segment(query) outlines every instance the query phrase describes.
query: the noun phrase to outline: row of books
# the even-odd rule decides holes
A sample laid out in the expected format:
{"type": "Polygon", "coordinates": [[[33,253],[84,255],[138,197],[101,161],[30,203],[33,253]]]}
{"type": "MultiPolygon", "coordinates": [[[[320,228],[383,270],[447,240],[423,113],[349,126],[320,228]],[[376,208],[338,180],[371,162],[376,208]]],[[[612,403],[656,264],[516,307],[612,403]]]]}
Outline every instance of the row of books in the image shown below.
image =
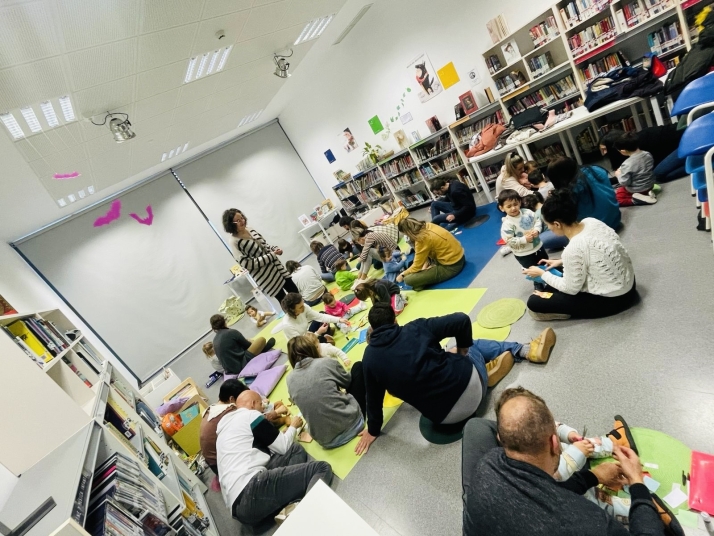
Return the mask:
{"type": "Polygon", "coordinates": [[[386,177],[390,178],[411,169],[415,167],[415,165],[410,154],[406,154],[392,160],[387,163],[382,165],[382,169],[386,177]]]}
{"type": "Polygon", "coordinates": [[[70,341],[53,322],[40,318],[29,317],[23,320],[18,320],[2,328],[32,360],[41,365],[48,362],[70,346],[70,341]]]}
{"type": "Polygon", "coordinates": [[[369,188],[364,191],[357,194],[357,198],[364,203],[374,202],[387,194],[386,188],[383,186],[380,188],[369,188]]]}
{"type": "Polygon", "coordinates": [[[601,74],[606,73],[615,68],[623,67],[629,63],[621,53],[612,53],[614,54],[609,54],[597,60],[579,68],[579,73],[582,81],[588,83],[601,74]]]}
{"type": "Polygon", "coordinates": [[[196,502],[195,492],[191,487],[188,482],[183,479],[180,474],[177,474],[181,488],[186,508],[182,513],[184,525],[188,525],[200,534],[204,532],[210,525],[209,520],[205,515],[196,502]]]}
{"type": "Polygon", "coordinates": [[[454,168],[459,167],[461,163],[456,153],[453,153],[441,162],[434,161],[421,165],[419,169],[422,175],[426,179],[431,179],[454,168]]]}
{"type": "Polygon", "coordinates": [[[676,67],[680,62],[680,57],[676,56],[670,59],[662,60],[667,70],[670,70],[676,67]]]}
{"type": "Polygon", "coordinates": [[[579,89],[575,83],[572,75],[568,75],[561,79],[514,101],[508,108],[510,114],[515,115],[535,106],[544,107],[569,96],[579,94],[579,89]]]}
{"type": "Polygon", "coordinates": [[[344,208],[349,210],[353,210],[364,205],[364,203],[359,202],[355,196],[351,196],[348,198],[341,198],[341,202],[344,208]]]}
{"type": "Polygon", "coordinates": [[[548,16],[546,20],[534,26],[529,29],[529,35],[534,44],[534,48],[537,48],[543,44],[548,42],[554,38],[559,34],[557,24],[555,18],[552,16],[548,16]]]}
{"type": "Polygon", "coordinates": [[[649,49],[654,53],[660,55],[666,53],[675,48],[680,47],[684,44],[684,40],[678,20],[674,22],[663,26],[658,30],[647,35],[649,49]]]}
{"type": "Polygon", "coordinates": [[[587,128],[579,133],[576,138],[576,144],[578,149],[581,154],[593,152],[598,149],[597,141],[597,137],[595,136],[594,132],[589,125],[587,128]]]}
{"type": "Polygon", "coordinates": [[[500,173],[502,168],[504,164],[504,161],[499,161],[501,162],[480,168],[487,183],[494,183],[500,173]]]}
{"type": "Polygon", "coordinates": [[[603,19],[568,38],[569,47],[575,57],[579,56],[597,47],[616,36],[617,30],[613,18],[609,16],[603,19]]]}
{"type": "Polygon", "coordinates": [[[497,55],[493,54],[486,58],[487,67],[490,73],[493,74],[503,68],[500,60],[497,55]]]}
{"type": "Polygon", "coordinates": [[[613,129],[618,129],[626,132],[635,131],[636,127],[634,120],[632,116],[631,116],[618,121],[608,123],[604,125],[599,128],[601,135],[613,129]]]}
{"type": "Polygon", "coordinates": [[[400,190],[421,182],[421,178],[419,174],[416,170],[413,170],[408,173],[403,174],[395,178],[390,180],[390,184],[395,191],[400,190]]]}
{"type": "Polygon", "coordinates": [[[583,21],[593,16],[609,7],[609,0],[576,0],[569,3],[563,8],[560,9],[560,13],[566,27],[571,28],[583,21]]]}
{"type": "Polygon", "coordinates": [[[441,136],[434,142],[430,144],[421,145],[414,150],[419,161],[422,162],[431,158],[435,157],[453,149],[454,149],[453,141],[449,134],[447,133],[441,136]]]}
{"type": "Polygon", "coordinates": [[[346,183],[336,191],[339,197],[341,193],[346,196],[358,194],[366,189],[382,182],[383,182],[381,175],[373,176],[370,171],[370,174],[355,179],[346,183]]]}
{"type": "Polygon", "coordinates": [[[411,208],[418,205],[431,201],[431,198],[423,192],[418,192],[414,193],[408,190],[402,193],[403,200],[406,208],[411,208]]]}
{"type": "Polygon", "coordinates": [[[513,91],[527,83],[527,80],[521,71],[514,71],[494,81],[498,91],[501,96],[505,95],[513,91]]]}
{"type": "Polygon", "coordinates": [[[537,78],[545,74],[555,67],[555,63],[549,50],[538,56],[534,56],[528,59],[528,66],[533,79],[537,78]]]}
{"type": "Polygon", "coordinates": [[[503,111],[499,110],[490,116],[481,119],[475,122],[463,127],[459,131],[459,144],[463,145],[471,142],[472,137],[476,134],[480,133],[487,125],[493,123],[500,124],[504,123],[503,111]]]}
{"type": "Polygon", "coordinates": [[[643,22],[649,18],[649,14],[646,8],[638,2],[635,2],[623,5],[622,9],[616,11],[616,16],[622,28],[630,28],[635,26],[638,24],[643,22]]]}
{"type": "Polygon", "coordinates": [[[557,143],[538,149],[532,152],[533,159],[537,162],[538,166],[542,167],[546,165],[555,158],[561,156],[565,156],[565,153],[562,144],[557,143]]]}

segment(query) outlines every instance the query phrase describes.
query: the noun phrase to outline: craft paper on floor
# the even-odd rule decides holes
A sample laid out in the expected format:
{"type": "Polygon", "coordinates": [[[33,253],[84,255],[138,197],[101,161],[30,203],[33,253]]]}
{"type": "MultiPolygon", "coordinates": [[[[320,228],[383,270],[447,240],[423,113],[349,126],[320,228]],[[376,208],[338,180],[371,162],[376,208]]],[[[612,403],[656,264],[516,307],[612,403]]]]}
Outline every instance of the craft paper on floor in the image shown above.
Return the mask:
{"type": "Polygon", "coordinates": [[[447,89],[455,84],[460,81],[460,79],[453,63],[454,62],[449,62],[437,71],[437,74],[442,84],[444,89],[447,89]]]}
{"type": "Polygon", "coordinates": [[[502,342],[507,340],[507,339],[510,334],[511,329],[510,325],[504,327],[492,329],[493,328],[483,328],[477,321],[472,324],[473,339],[478,339],[493,340],[502,342]]]}
{"type": "Polygon", "coordinates": [[[147,217],[143,218],[139,216],[135,213],[131,213],[130,216],[134,219],[141,224],[146,225],[152,225],[153,221],[153,216],[154,218],[153,211],[151,205],[146,207],[147,217]]]}
{"type": "Polygon", "coordinates": [[[400,118],[402,124],[406,124],[410,122],[413,118],[411,113],[409,112],[406,113],[401,115],[400,118]]]}
{"type": "Polygon", "coordinates": [[[342,133],[338,136],[340,143],[346,152],[350,152],[358,148],[358,145],[352,133],[351,132],[350,128],[345,128],[342,133]]]}
{"type": "Polygon", "coordinates": [[[688,498],[687,494],[683,492],[679,484],[673,482],[672,486],[672,490],[670,493],[663,497],[663,499],[671,508],[676,509],[685,502],[688,498]]]}
{"type": "Polygon", "coordinates": [[[334,156],[332,151],[328,149],[328,150],[324,152],[324,154],[328,161],[328,163],[332,163],[336,161],[336,159],[334,156]]]}
{"type": "Polygon", "coordinates": [[[425,52],[409,63],[407,67],[413,80],[416,82],[415,88],[418,96],[421,103],[425,103],[435,96],[442,92],[443,88],[441,83],[438,78],[434,69],[425,52]]]}
{"type": "Polygon", "coordinates": [[[104,215],[99,217],[94,221],[93,226],[98,227],[106,225],[120,218],[121,214],[121,201],[117,199],[113,201],[108,212],[104,215]]]}
{"type": "Polygon", "coordinates": [[[75,171],[75,172],[63,174],[59,173],[55,173],[53,176],[54,179],[60,180],[64,180],[76,178],[82,175],[79,172],[75,171]]]}
{"type": "Polygon", "coordinates": [[[681,509],[675,516],[679,521],[681,525],[697,529],[699,525],[698,521],[700,516],[697,513],[681,509]]]}
{"type": "Polygon", "coordinates": [[[508,326],[514,323],[522,317],[525,312],[526,306],[522,299],[504,298],[496,301],[484,307],[478,314],[477,321],[482,327],[489,328],[498,328],[508,326]]]}
{"type": "Polygon", "coordinates": [[[384,130],[384,127],[381,122],[377,114],[375,116],[369,119],[368,122],[374,134],[378,134],[384,130]]]}
{"type": "Polygon", "coordinates": [[[646,474],[643,479],[643,482],[650,491],[651,493],[655,493],[660,486],[660,483],[648,476],[646,474]]]}
{"type": "Polygon", "coordinates": [[[467,76],[471,86],[475,86],[481,83],[481,80],[480,75],[477,68],[475,67],[468,71],[467,76]]]}

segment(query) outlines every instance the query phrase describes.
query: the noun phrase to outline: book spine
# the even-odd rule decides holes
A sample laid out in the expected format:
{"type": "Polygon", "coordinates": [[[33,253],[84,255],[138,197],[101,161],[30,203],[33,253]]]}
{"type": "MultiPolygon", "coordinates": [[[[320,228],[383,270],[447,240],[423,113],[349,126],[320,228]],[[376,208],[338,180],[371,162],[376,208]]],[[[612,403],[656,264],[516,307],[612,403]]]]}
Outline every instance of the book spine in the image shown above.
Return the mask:
{"type": "Polygon", "coordinates": [[[37,327],[36,321],[32,318],[28,318],[23,324],[35,335],[50,353],[53,356],[57,356],[59,352],[56,346],[49,338],[41,329],[37,327]]]}

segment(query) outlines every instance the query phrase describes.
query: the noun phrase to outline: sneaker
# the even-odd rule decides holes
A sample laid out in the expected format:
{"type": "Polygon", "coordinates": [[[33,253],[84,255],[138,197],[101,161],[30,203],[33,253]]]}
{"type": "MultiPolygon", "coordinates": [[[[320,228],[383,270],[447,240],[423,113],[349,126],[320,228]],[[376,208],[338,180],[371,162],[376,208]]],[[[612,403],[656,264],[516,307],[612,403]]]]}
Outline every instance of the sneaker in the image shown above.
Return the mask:
{"type": "Polygon", "coordinates": [[[488,362],[485,364],[488,377],[488,387],[493,387],[504,378],[513,367],[514,363],[514,355],[510,352],[504,352],[493,360],[488,362]]]}
{"type": "Polygon", "coordinates": [[[274,518],[275,522],[279,525],[283,523],[287,518],[295,509],[299,503],[299,501],[289,504],[278,513],[274,518]]]}
{"type": "Polygon", "coordinates": [[[672,512],[666,505],[662,499],[657,494],[652,493],[652,499],[662,522],[665,528],[665,534],[668,536],[685,536],[682,526],[672,512]]]}
{"type": "Polygon", "coordinates": [[[218,381],[223,375],[223,374],[217,371],[209,375],[209,379],[206,383],[206,389],[210,387],[218,381]]]}
{"type": "Polygon", "coordinates": [[[276,339],[271,337],[266,343],[266,344],[261,353],[264,352],[266,352],[272,349],[275,344],[276,340],[274,340],[276,339]]]}
{"type": "Polygon", "coordinates": [[[566,320],[571,318],[571,315],[567,314],[553,313],[541,313],[535,312],[529,309],[528,311],[531,317],[536,320],[541,321],[566,320]]]}
{"type": "Polygon", "coordinates": [[[633,202],[637,205],[649,205],[657,203],[657,199],[651,191],[648,193],[634,193],[632,196],[633,202]]]}
{"type": "Polygon", "coordinates": [[[499,249],[499,253],[504,257],[511,253],[512,253],[512,249],[509,246],[505,245],[499,249]]]}
{"type": "Polygon", "coordinates": [[[546,328],[539,336],[530,343],[530,348],[526,357],[530,361],[536,363],[546,363],[549,359],[552,349],[556,342],[556,336],[554,330],[551,328],[546,328]]]}
{"type": "Polygon", "coordinates": [[[613,430],[607,434],[607,437],[611,439],[614,444],[630,448],[638,455],[638,450],[635,444],[633,436],[631,434],[629,427],[622,416],[616,414],[614,423],[613,430]]]}

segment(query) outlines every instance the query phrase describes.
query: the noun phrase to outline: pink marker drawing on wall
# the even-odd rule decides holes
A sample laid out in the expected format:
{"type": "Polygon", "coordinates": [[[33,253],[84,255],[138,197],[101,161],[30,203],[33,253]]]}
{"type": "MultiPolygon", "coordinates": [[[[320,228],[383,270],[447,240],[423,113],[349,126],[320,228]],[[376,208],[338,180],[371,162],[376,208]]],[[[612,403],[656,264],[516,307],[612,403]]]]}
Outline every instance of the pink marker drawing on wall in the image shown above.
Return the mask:
{"type": "Polygon", "coordinates": [[[64,174],[59,173],[55,173],[53,176],[54,179],[63,180],[72,179],[81,176],[80,172],[75,171],[75,172],[64,174]]]}
{"type": "Polygon", "coordinates": [[[148,225],[152,225],[153,219],[153,211],[151,205],[146,207],[147,217],[143,218],[139,216],[135,213],[132,213],[129,215],[141,224],[148,225]]]}
{"type": "Polygon", "coordinates": [[[103,216],[98,217],[94,222],[93,226],[96,227],[107,225],[116,220],[120,218],[121,212],[121,200],[114,200],[111,205],[109,211],[103,216]]]}

